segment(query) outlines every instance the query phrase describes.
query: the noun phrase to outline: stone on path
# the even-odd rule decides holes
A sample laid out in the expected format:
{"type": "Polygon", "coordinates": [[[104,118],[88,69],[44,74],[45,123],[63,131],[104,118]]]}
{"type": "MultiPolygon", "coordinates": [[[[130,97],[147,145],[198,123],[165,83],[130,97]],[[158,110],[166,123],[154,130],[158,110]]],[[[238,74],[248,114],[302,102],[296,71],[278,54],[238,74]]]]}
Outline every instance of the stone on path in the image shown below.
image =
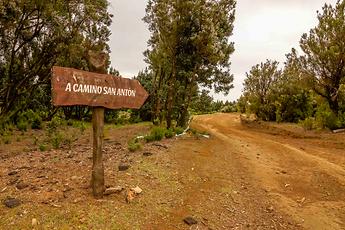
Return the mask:
{"type": "Polygon", "coordinates": [[[13,208],[18,206],[22,203],[21,202],[19,199],[13,198],[6,198],[3,202],[4,205],[9,208],[13,208]]]}
{"type": "Polygon", "coordinates": [[[187,225],[191,225],[189,226],[197,224],[198,222],[192,217],[187,217],[183,220],[187,225]]]}

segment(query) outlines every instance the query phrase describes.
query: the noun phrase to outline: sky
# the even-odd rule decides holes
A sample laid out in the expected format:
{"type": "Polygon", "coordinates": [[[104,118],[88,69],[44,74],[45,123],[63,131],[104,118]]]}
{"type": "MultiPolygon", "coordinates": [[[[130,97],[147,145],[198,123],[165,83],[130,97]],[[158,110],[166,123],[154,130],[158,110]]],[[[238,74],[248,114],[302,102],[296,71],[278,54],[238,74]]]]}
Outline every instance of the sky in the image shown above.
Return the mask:
{"type": "MultiPolygon", "coordinates": [[[[234,87],[227,96],[220,94],[212,94],[215,99],[224,100],[237,100],[242,92],[245,73],[250,71],[251,67],[267,59],[276,60],[282,64],[285,60],[285,54],[289,53],[293,47],[298,48],[300,39],[303,33],[308,33],[310,29],[317,25],[317,10],[321,11],[322,7],[325,3],[335,5],[336,0],[238,0],[236,8],[236,16],[233,34],[229,40],[235,42],[235,51],[231,57],[231,71],[234,76],[234,87]]],[[[150,35],[146,25],[142,20],[145,14],[146,0],[110,0],[110,11],[114,16],[111,28],[112,35],[110,39],[111,59],[112,66],[119,70],[120,74],[125,77],[134,77],[138,72],[146,67],[143,54],[147,46],[147,41],[150,35]]]]}

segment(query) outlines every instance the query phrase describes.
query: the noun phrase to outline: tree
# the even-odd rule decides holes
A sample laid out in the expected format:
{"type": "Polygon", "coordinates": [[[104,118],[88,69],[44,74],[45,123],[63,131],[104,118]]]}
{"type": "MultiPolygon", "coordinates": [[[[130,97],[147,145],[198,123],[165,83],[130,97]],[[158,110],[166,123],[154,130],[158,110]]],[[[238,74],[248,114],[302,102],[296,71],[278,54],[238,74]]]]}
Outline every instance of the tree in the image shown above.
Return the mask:
{"type": "Polygon", "coordinates": [[[151,37],[149,41],[149,49],[145,52],[146,60],[149,64],[153,72],[153,90],[152,94],[153,100],[153,118],[157,117],[159,111],[163,108],[162,104],[165,104],[163,113],[166,118],[168,127],[170,127],[173,116],[178,120],[178,125],[184,126],[192,98],[197,92],[199,85],[209,88],[213,88],[218,92],[223,92],[227,93],[232,87],[233,76],[229,72],[230,63],[229,59],[234,50],[234,45],[228,41],[232,33],[234,17],[235,1],[231,0],[210,1],[200,0],[188,0],[184,1],[180,0],[150,0],[147,6],[144,20],[149,26],[151,33],[151,37]],[[161,99],[163,95],[166,96],[164,101],[161,99]],[[163,94],[166,89],[167,91],[166,95],[163,94]]]}
{"type": "Polygon", "coordinates": [[[112,15],[107,12],[108,1],[104,0],[98,0],[94,1],[88,0],[71,0],[67,2],[60,0],[46,2],[41,0],[21,0],[15,1],[5,0],[0,2],[0,68],[1,72],[0,91],[0,118],[6,118],[14,116],[18,111],[26,108],[34,94],[43,89],[47,90],[45,95],[50,95],[50,75],[51,67],[55,64],[62,65],[68,67],[75,67],[87,70],[91,70],[87,55],[89,50],[110,52],[107,43],[110,34],[109,27],[112,15]]]}
{"type": "Polygon", "coordinates": [[[321,12],[318,12],[318,25],[314,28],[310,30],[309,34],[304,33],[300,41],[300,46],[304,53],[300,58],[301,68],[301,72],[313,83],[312,86],[315,92],[327,100],[332,111],[337,114],[339,110],[339,102],[341,90],[341,85],[344,84],[345,74],[345,24],[345,17],[344,13],[345,7],[345,1],[341,1],[339,0],[334,8],[332,5],[325,4],[321,12]]]}
{"type": "Polygon", "coordinates": [[[244,95],[249,105],[250,110],[254,113],[259,117],[265,120],[275,120],[274,105],[271,100],[271,96],[272,90],[277,82],[281,77],[281,70],[278,69],[278,61],[265,60],[267,62],[258,64],[252,67],[249,73],[246,73],[246,78],[244,82],[244,95]]]}
{"type": "Polygon", "coordinates": [[[287,59],[281,76],[278,80],[273,86],[271,90],[271,101],[273,101],[275,106],[276,121],[297,122],[306,118],[312,115],[313,109],[312,103],[312,99],[311,95],[312,93],[299,69],[300,68],[298,62],[296,62],[296,53],[294,48],[291,53],[286,55],[287,59]]]}
{"type": "Polygon", "coordinates": [[[191,105],[191,107],[194,113],[200,114],[204,114],[211,113],[213,110],[213,98],[210,96],[208,91],[207,90],[203,90],[197,94],[191,105]]]}

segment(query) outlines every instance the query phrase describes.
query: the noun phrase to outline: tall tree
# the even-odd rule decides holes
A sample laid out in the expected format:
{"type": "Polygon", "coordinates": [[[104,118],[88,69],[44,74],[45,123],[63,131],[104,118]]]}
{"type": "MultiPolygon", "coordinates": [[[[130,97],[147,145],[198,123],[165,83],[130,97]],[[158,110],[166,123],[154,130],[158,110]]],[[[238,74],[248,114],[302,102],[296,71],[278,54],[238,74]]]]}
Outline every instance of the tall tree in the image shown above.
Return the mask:
{"type": "Polygon", "coordinates": [[[221,91],[227,93],[232,86],[233,77],[229,72],[230,63],[229,59],[234,50],[234,44],[229,42],[229,38],[232,34],[234,17],[235,1],[231,0],[210,1],[202,0],[188,0],[184,1],[180,0],[150,0],[147,6],[146,14],[144,21],[149,24],[151,35],[149,42],[149,49],[146,53],[147,61],[149,62],[151,69],[155,72],[153,82],[154,89],[153,94],[157,103],[153,103],[156,111],[160,110],[156,108],[161,104],[158,91],[167,89],[165,104],[165,114],[167,122],[167,126],[170,127],[174,109],[178,103],[179,110],[174,118],[179,118],[178,122],[180,126],[184,126],[186,121],[187,113],[193,95],[197,92],[199,85],[209,88],[214,88],[217,92],[221,91]]]}
{"type": "Polygon", "coordinates": [[[321,12],[318,12],[318,25],[314,28],[310,30],[309,34],[304,33],[300,41],[300,46],[304,53],[300,58],[302,70],[303,74],[309,78],[313,83],[313,88],[315,92],[327,100],[332,111],[337,115],[339,108],[340,85],[345,82],[345,1],[338,0],[335,6],[325,4],[321,12]]]}
{"type": "MultiPolygon", "coordinates": [[[[19,110],[25,108],[36,89],[42,89],[41,85],[45,85],[49,86],[50,72],[51,68],[54,64],[82,68],[88,70],[90,66],[87,61],[88,50],[102,51],[109,52],[109,48],[106,44],[109,38],[110,32],[108,28],[111,22],[111,16],[107,11],[108,2],[105,0],[75,0],[65,1],[59,0],[53,1],[31,0],[19,0],[17,1],[5,0],[0,1],[0,69],[1,73],[0,90],[0,117],[9,117],[14,114],[19,110]]],[[[45,92],[50,95],[49,91],[45,92]]],[[[51,87],[44,87],[48,89],[51,87]]]]}
{"type": "Polygon", "coordinates": [[[278,61],[265,60],[267,62],[258,64],[252,67],[249,73],[246,73],[246,78],[244,82],[244,88],[243,92],[246,99],[249,104],[251,112],[255,113],[259,117],[265,120],[275,120],[274,111],[272,114],[272,108],[274,105],[270,99],[271,92],[275,85],[281,77],[281,70],[278,69],[278,61]]]}

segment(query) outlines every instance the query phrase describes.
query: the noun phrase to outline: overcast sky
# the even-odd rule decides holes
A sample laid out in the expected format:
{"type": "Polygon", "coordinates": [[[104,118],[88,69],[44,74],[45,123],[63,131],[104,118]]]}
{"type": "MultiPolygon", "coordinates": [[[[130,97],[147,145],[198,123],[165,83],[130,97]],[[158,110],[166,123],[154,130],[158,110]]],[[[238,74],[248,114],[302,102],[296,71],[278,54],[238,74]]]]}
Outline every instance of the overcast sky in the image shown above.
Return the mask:
{"type": "MultiPolygon", "coordinates": [[[[252,66],[269,59],[277,60],[282,64],[285,60],[285,54],[289,53],[292,47],[297,48],[301,35],[317,25],[316,11],[321,9],[324,3],[328,3],[335,4],[337,0],[238,0],[236,10],[236,14],[234,34],[230,40],[235,42],[235,52],[231,57],[232,66],[231,70],[235,78],[234,82],[235,88],[231,90],[229,96],[218,95],[214,95],[215,99],[232,100],[236,100],[241,94],[242,84],[245,77],[245,73],[249,71],[252,66]]],[[[143,60],[143,52],[146,48],[149,35],[146,24],[141,20],[145,14],[146,0],[111,0],[110,12],[114,14],[113,23],[111,27],[112,34],[110,44],[112,66],[119,70],[124,77],[132,77],[145,68],[146,64],[143,60]]]]}

